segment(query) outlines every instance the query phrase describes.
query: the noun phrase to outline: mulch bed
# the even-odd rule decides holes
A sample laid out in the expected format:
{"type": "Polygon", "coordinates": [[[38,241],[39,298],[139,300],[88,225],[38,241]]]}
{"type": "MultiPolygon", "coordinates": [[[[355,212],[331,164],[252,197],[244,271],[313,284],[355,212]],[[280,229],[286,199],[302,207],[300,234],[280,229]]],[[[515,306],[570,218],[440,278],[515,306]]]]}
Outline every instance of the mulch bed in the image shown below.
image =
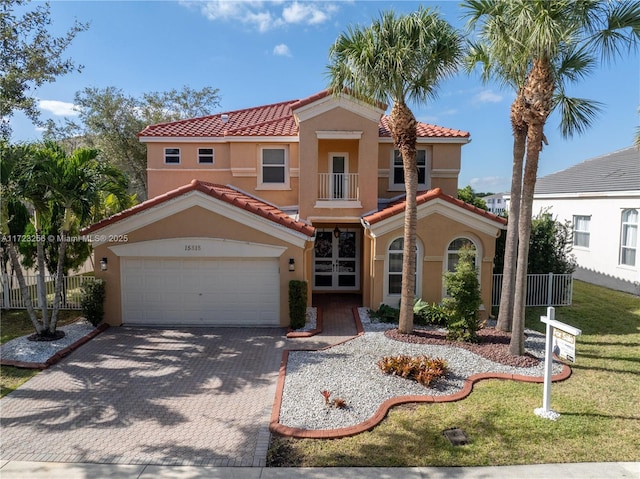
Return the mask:
{"type": "Polygon", "coordinates": [[[509,366],[520,367],[533,367],[538,365],[541,361],[527,352],[522,356],[513,356],[509,352],[510,333],[504,332],[491,328],[484,328],[478,331],[478,343],[470,343],[446,340],[446,331],[415,329],[412,334],[402,334],[396,329],[387,330],[384,334],[391,339],[404,342],[416,344],[427,344],[442,345],[462,348],[472,352],[492,361],[509,366]]]}

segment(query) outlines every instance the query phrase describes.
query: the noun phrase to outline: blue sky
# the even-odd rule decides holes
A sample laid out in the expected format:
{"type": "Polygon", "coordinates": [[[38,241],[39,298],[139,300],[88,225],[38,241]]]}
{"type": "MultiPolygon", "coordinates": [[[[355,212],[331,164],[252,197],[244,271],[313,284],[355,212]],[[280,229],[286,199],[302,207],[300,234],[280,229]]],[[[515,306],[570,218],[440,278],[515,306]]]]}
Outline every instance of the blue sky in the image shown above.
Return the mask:
{"type": "MultiPolygon", "coordinates": [[[[52,32],[62,34],[75,20],[91,23],[89,29],[79,34],[68,51],[69,56],[84,67],[82,72],[61,77],[54,83],[43,86],[36,92],[44,118],[60,119],[73,114],[72,104],[75,92],[87,87],[115,86],[132,95],[175,88],[212,86],[220,90],[222,111],[306,97],[327,87],[326,69],[329,48],[338,35],[352,25],[368,25],[382,10],[393,8],[397,13],[415,10],[420,5],[436,8],[453,26],[464,27],[459,1],[421,2],[397,1],[154,1],[55,1],[51,2],[52,32]]],[[[495,84],[483,84],[477,75],[460,74],[441,83],[438,97],[424,106],[414,107],[414,113],[419,120],[471,132],[472,142],[463,147],[460,187],[471,184],[476,191],[506,191],[510,188],[512,142],[508,111],[514,94],[495,84]]],[[[640,105],[640,56],[635,52],[624,59],[601,67],[585,81],[569,90],[572,96],[594,99],[603,103],[604,111],[585,135],[566,140],[559,135],[557,115],[549,118],[546,135],[550,144],[542,151],[538,177],[561,170],[592,157],[630,146],[639,120],[637,110],[640,105]]],[[[13,141],[27,141],[39,138],[39,132],[21,116],[13,120],[13,141]]]]}

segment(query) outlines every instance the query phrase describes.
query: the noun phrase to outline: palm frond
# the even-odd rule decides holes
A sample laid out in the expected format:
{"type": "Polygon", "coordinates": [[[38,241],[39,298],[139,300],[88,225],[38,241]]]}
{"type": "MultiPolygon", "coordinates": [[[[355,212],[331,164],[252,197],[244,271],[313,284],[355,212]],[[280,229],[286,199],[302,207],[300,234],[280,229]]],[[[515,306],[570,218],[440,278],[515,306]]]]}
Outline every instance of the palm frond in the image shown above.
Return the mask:
{"type": "Polygon", "coordinates": [[[580,98],[568,97],[561,91],[554,96],[554,109],[559,109],[560,119],[560,129],[563,137],[571,137],[582,134],[590,127],[593,121],[602,110],[603,104],[596,101],[580,98]]]}

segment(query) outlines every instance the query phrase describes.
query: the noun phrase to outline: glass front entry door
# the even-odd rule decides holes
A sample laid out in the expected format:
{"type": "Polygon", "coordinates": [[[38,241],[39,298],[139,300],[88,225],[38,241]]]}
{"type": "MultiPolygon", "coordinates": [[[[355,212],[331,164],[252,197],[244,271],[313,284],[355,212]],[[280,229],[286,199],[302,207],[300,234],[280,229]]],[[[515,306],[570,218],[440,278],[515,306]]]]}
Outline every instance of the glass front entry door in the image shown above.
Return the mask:
{"type": "Polygon", "coordinates": [[[316,234],[316,239],[314,251],[314,268],[313,287],[317,290],[356,290],[360,289],[359,246],[359,231],[341,230],[336,238],[334,230],[326,229],[317,229],[316,234]]]}

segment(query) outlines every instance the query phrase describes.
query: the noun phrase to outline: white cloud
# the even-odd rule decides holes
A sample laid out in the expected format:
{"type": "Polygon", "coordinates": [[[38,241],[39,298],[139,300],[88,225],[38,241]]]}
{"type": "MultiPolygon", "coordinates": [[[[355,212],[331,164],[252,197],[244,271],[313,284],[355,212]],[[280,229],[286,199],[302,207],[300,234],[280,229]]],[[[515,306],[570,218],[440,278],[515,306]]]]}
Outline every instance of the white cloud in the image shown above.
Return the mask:
{"type": "Polygon", "coordinates": [[[79,115],[79,108],[72,103],[55,100],[39,100],[38,105],[41,110],[47,111],[57,116],[75,116],[79,115]]]}
{"type": "Polygon", "coordinates": [[[277,56],[283,56],[290,57],[292,56],[289,47],[285,44],[280,44],[275,46],[273,50],[273,54],[277,56]]]}
{"type": "Polygon", "coordinates": [[[492,90],[484,90],[474,96],[474,102],[479,103],[497,103],[503,100],[503,96],[493,92],[492,90]]]}
{"type": "Polygon", "coordinates": [[[214,21],[228,21],[239,22],[256,29],[260,32],[265,32],[289,24],[317,25],[328,21],[333,13],[337,11],[338,7],[332,3],[326,2],[301,3],[297,1],[290,2],[276,1],[242,0],[214,0],[209,2],[186,1],[179,2],[185,6],[198,9],[208,19],[214,21]]]}

